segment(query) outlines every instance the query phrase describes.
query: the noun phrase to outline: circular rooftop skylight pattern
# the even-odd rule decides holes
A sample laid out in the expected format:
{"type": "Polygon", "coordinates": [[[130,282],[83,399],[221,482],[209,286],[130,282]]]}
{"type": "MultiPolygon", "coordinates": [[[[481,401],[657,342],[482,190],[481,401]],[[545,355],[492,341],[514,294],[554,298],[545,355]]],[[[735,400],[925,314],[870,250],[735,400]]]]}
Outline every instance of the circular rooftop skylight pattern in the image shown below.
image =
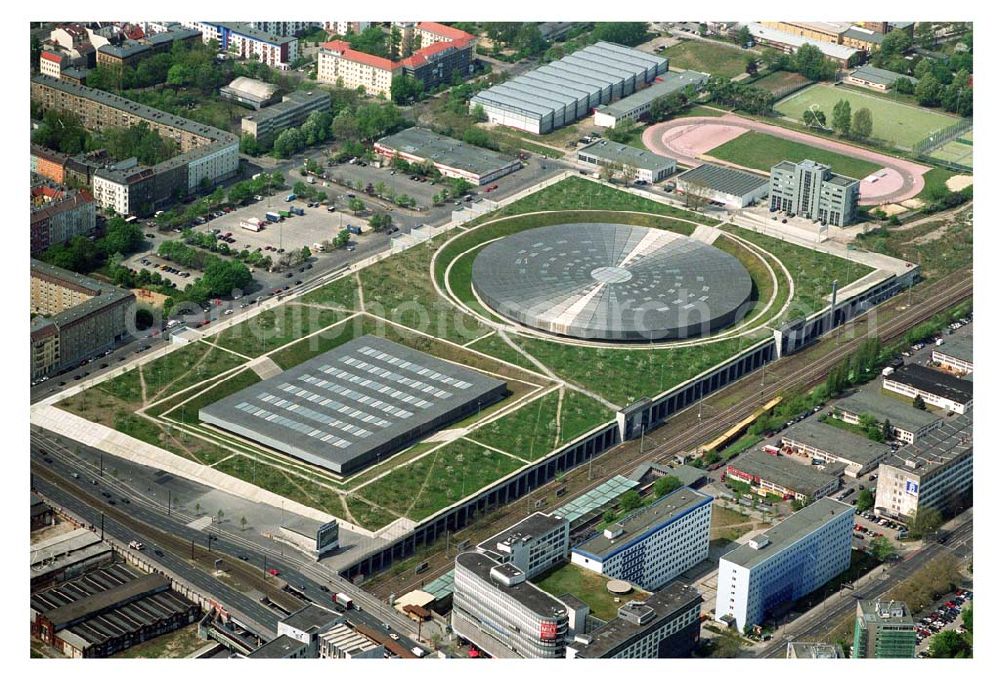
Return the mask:
{"type": "Polygon", "coordinates": [[[741,319],[749,310],[753,283],[747,271],[735,257],[699,240],[663,230],[617,224],[593,223],[571,223],[525,230],[485,246],[473,263],[473,286],[480,298],[498,314],[524,325],[550,333],[591,340],[628,341],[694,338],[714,332],[741,319]]]}

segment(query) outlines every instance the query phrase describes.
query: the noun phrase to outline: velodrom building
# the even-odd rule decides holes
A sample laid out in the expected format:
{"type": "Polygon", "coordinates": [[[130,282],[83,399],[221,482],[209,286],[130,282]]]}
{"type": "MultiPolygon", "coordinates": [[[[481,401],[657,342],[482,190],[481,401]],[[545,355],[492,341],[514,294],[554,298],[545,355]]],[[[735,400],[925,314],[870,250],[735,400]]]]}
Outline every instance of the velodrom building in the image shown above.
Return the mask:
{"type": "Polygon", "coordinates": [[[77,115],[86,129],[96,131],[117,127],[131,127],[144,123],[160,135],[177,143],[180,154],[151,167],[140,165],[133,159],[97,169],[93,176],[93,195],[102,208],[110,208],[120,214],[146,215],[174,200],[176,194],[189,194],[198,191],[206,180],[210,186],[233,177],[239,169],[239,140],[234,134],[152,108],[106,92],[39,74],[31,80],[31,97],[42,109],[68,112],[77,115]]]}

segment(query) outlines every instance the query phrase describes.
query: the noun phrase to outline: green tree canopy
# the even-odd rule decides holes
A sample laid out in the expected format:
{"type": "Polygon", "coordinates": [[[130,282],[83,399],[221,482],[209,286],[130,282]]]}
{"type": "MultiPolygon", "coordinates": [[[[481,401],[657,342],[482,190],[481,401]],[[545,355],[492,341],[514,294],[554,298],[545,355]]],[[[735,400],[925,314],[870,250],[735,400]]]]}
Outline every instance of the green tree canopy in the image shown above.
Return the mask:
{"type": "Polygon", "coordinates": [[[683,483],[676,476],[665,476],[656,480],[653,487],[654,495],[658,498],[664,496],[681,487],[683,483]]]}
{"type": "Polygon", "coordinates": [[[864,139],[870,137],[873,127],[873,123],[871,111],[867,108],[859,108],[853,115],[852,127],[851,130],[853,135],[858,138],[864,139]]]}
{"type": "Polygon", "coordinates": [[[647,37],[647,22],[612,22],[608,23],[596,23],[592,35],[598,41],[608,41],[628,46],[635,46],[645,41],[647,37]]]}
{"type": "Polygon", "coordinates": [[[852,119],[850,102],[846,99],[842,99],[834,105],[833,111],[832,124],[833,128],[842,135],[846,135],[850,133],[852,119]]]}

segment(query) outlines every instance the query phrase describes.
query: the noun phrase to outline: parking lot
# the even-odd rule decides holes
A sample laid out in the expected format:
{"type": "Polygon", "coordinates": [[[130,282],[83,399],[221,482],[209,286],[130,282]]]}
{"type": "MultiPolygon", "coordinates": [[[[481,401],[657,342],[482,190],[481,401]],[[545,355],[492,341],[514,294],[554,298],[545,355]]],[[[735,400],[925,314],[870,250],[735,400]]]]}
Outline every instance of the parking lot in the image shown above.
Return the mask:
{"type": "Polygon", "coordinates": [[[962,624],[961,613],[967,603],[971,603],[973,595],[972,590],[959,588],[953,593],[942,598],[935,609],[927,612],[921,618],[914,618],[917,632],[918,643],[916,648],[917,656],[921,658],[928,658],[928,649],[933,636],[943,631],[950,630],[959,631],[962,624]]]}
{"type": "Polygon", "coordinates": [[[168,261],[149,251],[134,254],[123,261],[123,265],[137,272],[145,268],[151,273],[158,273],[164,278],[174,283],[179,290],[200,278],[203,273],[193,269],[188,269],[173,262],[168,261]]]}

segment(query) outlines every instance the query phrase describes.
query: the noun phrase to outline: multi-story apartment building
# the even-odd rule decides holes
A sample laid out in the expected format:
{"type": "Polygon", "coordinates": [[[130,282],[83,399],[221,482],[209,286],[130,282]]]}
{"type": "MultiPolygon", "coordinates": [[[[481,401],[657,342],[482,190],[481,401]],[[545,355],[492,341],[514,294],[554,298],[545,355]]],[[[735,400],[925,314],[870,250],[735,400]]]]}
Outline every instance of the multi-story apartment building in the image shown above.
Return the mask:
{"type": "Polygon", "coordinates": [[[323,22],[311,21],[251,21],[247,24],[254,29],[272,35],[285,37],[298,35],[320,25],[323,22]]]}
{"type": "Polygon", "coordinates": [[[804,160],[798,163],[783,161],[772,167],[770,183],[770,211],[782,211],[818,221],[825,225],[848,226],[856,220],[860,191],[860,181],[833,173],[828,166],[809,160],[804,160]]]}
{"type": "Polygon", "coordinates": [[[495,658],[563,658],[566,653],[566,644],[569,631],[569,617],[566,605],[557,598],[527,581],[525,572],[511,563],[502,563],[485,553],[474,551],[459,554],[455,561],[452,627],[457,634],[478,646],[495,658]]]}
{"type": "Polygon", "coordinates": [[[412,29],[420,39],[422,47],[408,56],[397,61],[360,52],[351,48],[347,41],[335,40],[324,44],[318,57],[317,76],[318,81],[331,84],[340,84],[348,88],[364,87],[366,94],[389,97],[393,77],[404,75],[420,80],[426,89],[430,89],[444,82],[450,82],[455,72],[464,77],[470,73],[475,49],[475,38],[460,30],[432,22],[419,22],[412,29]]]}
{"type": "Polygon", "coordinates": [[[751,626],[761,624],[769,614],[815,590],[850,566],[852,533],[854,521],[854,507],[825,497],[796,512],[777,525],[723,556],[719,563],[715,617],[719,620],[732,620],[741,631],[751,626]]]}
{"type": "Polygon", "coordinates": [[[60,77],[64,62],[68,62],[68,57],[57,52],[45,50],[41,52],[39,60],[39,71],[41,74],[56,78],[60,77]]]}
{"type": "Polygon", "coordinates": [[[176,142],[182,153],[150,168],[128,161],[95,170],[93,174],[93,194],[102,208],[111,208],[122,214],[145,214],[173,199],[176,195],[194,192],[203,186],[205,181],[210,185],[232,177],[239,169],[239,140],[235,135],[204,124],[195,122],[95,89],[40,75],[31,80],[31,97],[43,109],[68,110],[79,116],[84,127],[96,131],[114,127],[127,127],[144,123],[159,134],[176,142]]]}
{"type": "Polygon", "coordinates": [[[278,35],[259,30],[245,23],[186,21],[183,26],[200,32],[205,43],[214,40],[218,43],[220,51],[232,54],[239,58],[248,59],[255,55],[261,62],[275,68],[286,69],[298,58],[298,42],[296,37],[285,35],[278,35]]]}
{"type": "Polygon", "coordinates": [[[282,101],[246,116],[241,120],[241,133],[252,135],[259,143],[266,144],[272,142],[282,130],[302,125],[313,111],[328,112],[331,108],[331,98],[323,91],[295,91],[283,97],[282,101]]]}
{"type": "Polygon", "coordinates": [[[914,363],[901,367],[888,376],[883,377],[883,388],[913,401],[918,395],[928,405],[958,414],[964,414],[973,404],[973,382],[956,376],[918,364],[914,363]]]}
{"type": "Polygon", "coordinates": [[[712,498],[689,488],[683,487],[659,499],[650,506],[638,509],[605,529],[602,533],[573,548],[570,560],[577,565],[612,578],[625,580],[644,589],[655,590],[706,558],[708,554],[712,498]]]}
{"type": "Polygon", "coordinates": [[[132,293],[33,259],[31,263],[31,364],[32,380],[64,369],[114,346],[117,341],[124,337],[134,324],[135,298],[132,293]]]}
{"type": "Polygon", "coordinates": [[[66,166],[69,156],[37,144],[31,144],[31,162],[30,171],[56,183],[62,184],[66,182],[66,166]]]}
{"type": "Polygon", "coordinates": [[[913,517],[920,508],[930,508],[945,513],[954,513],[961,507],[966,494],[971,491],[973,471],[972,411],[966,414],[946,419],[942,426],[930,432],[922,439],[901,449],[890,459],[879,467],[874,510],[879,516],[899,521],[905,521],[913,517]]]}
{"type": "Polygon", "coordinates": [[[525,573],[525,577],[532,578],[564,560],[568,552],[569,540],[569,521],[564,519],[537,512],[507,529],[485,540],[477,545],[479,550],[488,554],[500,563],[511,563],[525,573]]]}
{"type": "Polygon", "coordinates": [[[894,600],[887,602],[876,600],[858,600],[856,611],[853,644],[851,658],[914,658],[917,641],[914,621],[904,602],[894,600]]]}
{"type": "Polygon", "coordinates": [[[351,33],[358,34],[371,26],[373,22],[367,21],[322,21],[323,29],[329,33],[342,36],[351,33]]]}
{"type": "Polygon", "coordinates": [[[96,226],[96,212],[94,198],[86,191],[68,191],[48,186],[38,186],[32,189],[32,207],[30,227],[31,237],[31,252],[34,256],[52,245],[65,242],[79,235],[87,235],[93,232],[96,226]]]}
{"type": "Polygon", "coordinates": [[[629,602],[620,608],[616,618],[590,633],[578,633],[566,652],[567,658],[589,659],[594,658],[643,659],[648,658],[682,658],[690,656],[698,642],[700,631],[700,614],[702,598],[696,589],[679,582],[674,582],[641,602],[629,602]]]}

